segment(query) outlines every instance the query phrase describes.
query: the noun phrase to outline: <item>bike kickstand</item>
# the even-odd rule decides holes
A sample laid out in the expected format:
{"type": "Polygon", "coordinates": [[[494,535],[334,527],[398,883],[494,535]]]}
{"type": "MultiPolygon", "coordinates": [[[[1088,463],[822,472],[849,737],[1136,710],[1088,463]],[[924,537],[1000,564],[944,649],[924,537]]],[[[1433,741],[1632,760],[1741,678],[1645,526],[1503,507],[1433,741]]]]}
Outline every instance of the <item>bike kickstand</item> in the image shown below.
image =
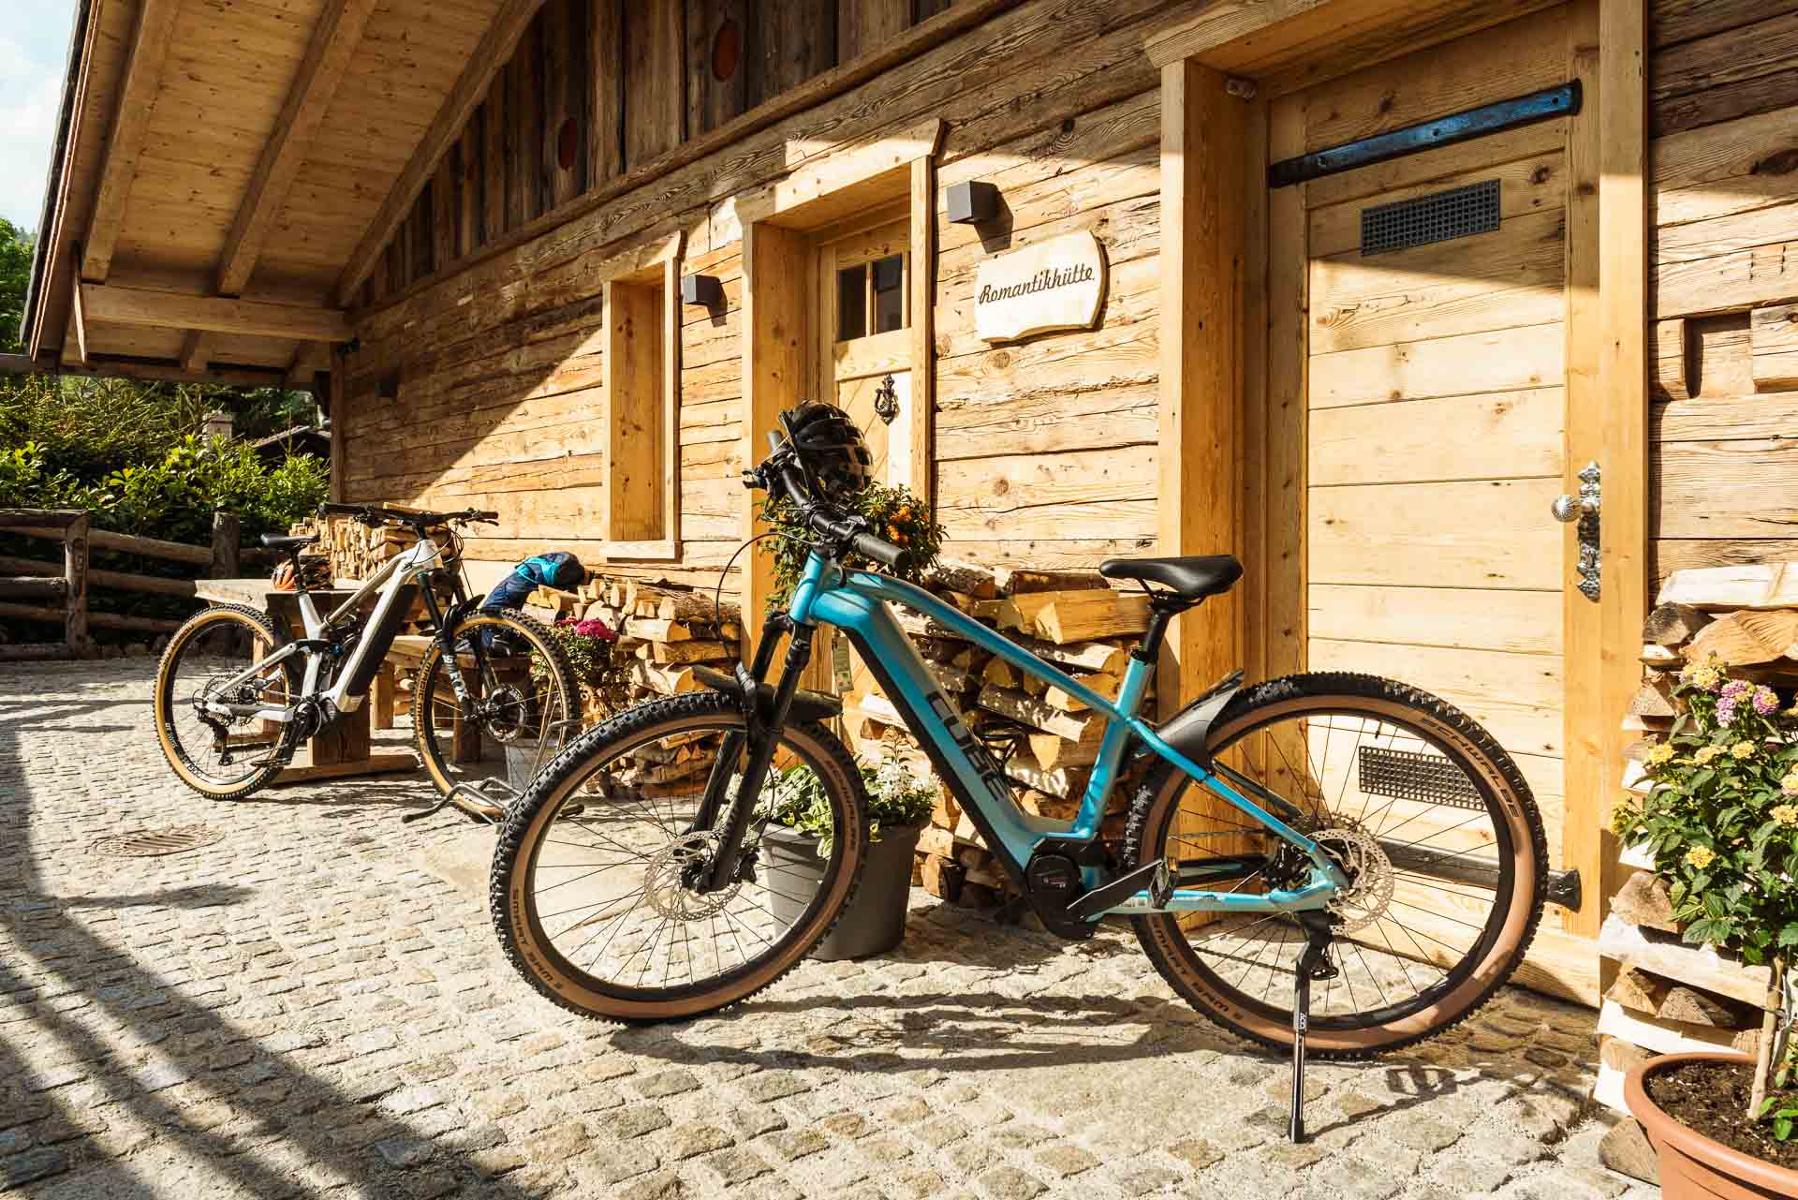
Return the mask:
{"type": "Polygon", "coordinates": [[[1289,1123],[1289,1139],[1292,1144],[1302,1144],[1307,1138],[1304,1119],[1304,1083],[1311,983],[1314,979],[1332,979],[1338,974],[1338,968],[1329,960],[1328,951],[1331,935],[1327,919],[1320,913],[1302,913],[1297,917],[1307,933],[1307,944],[1295,967],[1295,998],[1293,1012],[1293,1042],[1291,1066],[1292,1072],[1289,1123]]]}

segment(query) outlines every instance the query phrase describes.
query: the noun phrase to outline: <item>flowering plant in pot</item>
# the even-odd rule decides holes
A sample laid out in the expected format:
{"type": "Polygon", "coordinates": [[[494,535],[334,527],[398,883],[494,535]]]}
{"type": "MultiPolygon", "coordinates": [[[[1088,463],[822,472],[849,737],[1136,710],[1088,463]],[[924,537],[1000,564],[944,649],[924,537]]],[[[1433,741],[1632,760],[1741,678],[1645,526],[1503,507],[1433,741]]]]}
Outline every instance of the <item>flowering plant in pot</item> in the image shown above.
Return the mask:
{"type": "MultiPolygon", "coordinates": [[[[827,960],[864,957],[889,950],[902,939],[914,850],[935,802],[933,788],[919,780],[896,750],[890,749],[878,765],[858,763],[867,797],[870,839],[859,886],[836,924],[812,955],[827,960]]],[[[791,923],[801,914],[820,883],[833,832],[830,805],[813,770],[801,764],[786,770],[763,791],[762,813],[770,819],[761,839],[761,869],[765,874],[770,908],[779,923],[791,923]]]]}
{"type": "Polygon", "coordinates": [[[1798,1089],[1789,1088],[1793,1063],[1782,1042],[1780,989],[1798,947],[1798,709],[1784,708],[1772,688],[1730,677],[1712,660],[1686,667],[1674,691],[1685,710],[1667,736],[1649,750],[1644,767],[1651,788],[1641,802],[1622,805],[1613,816],[1613,832],[1652,856],[1655,871],[1665,882],[1683,941],[1733,953],[1746,963],[1769,966],[1772,985],[1757,1058],[1722,1053],[1665,1056],[1635,1070],[1626,1083],[1626,1097],[1660,1153],[1663,1189],[1670,1200],[1686,1195],[1798,1196],[1798,1089]]]}

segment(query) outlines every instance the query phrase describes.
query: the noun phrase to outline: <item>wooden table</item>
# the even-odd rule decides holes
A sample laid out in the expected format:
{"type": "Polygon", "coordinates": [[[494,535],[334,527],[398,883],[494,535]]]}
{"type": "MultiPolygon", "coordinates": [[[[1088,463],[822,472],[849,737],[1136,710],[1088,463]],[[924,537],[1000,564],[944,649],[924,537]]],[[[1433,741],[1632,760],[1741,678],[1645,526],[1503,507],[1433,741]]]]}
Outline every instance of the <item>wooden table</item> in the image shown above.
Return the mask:
{"type": "MultiPolygon", "coordinates": [[[[415,771],[420,764],[412,751],[379,751],[372,748],[371,728],[392,728],[395,660],[391,657],[382,664],[365,702],[354,711],[343,715],[296,752],[295,760],[275,778],[271,787],[330,779],[415,771]]],[[[243,579],[207,579],[196,581],[196,595],[207,602],[244,604],[264,612],[294,637],[305,636],[295,592],[274,589],[265,578],[243,579]]],[[[322,612],[328,612],[354,592],[350,589],[310,590],[309,594],[322,612]]]]}

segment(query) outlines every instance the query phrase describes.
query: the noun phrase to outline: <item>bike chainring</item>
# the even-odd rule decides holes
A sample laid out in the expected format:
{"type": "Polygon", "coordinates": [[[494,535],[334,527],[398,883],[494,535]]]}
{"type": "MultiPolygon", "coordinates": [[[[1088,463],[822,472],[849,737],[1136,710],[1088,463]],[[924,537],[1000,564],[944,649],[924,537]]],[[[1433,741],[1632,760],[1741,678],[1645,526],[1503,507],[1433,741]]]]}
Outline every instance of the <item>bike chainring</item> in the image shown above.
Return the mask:
{"type": "Polygon", "coordinates": [[[652,855],[644,872],[644,899],[657,916],[680,921],[703,920],[724,910],[742,888],[742,876],[716,891],[699,892],[688,883],[693,869],[710,863],[720,840],[717,834],[708,830],[697,830],[682,834],[652,855]]]}

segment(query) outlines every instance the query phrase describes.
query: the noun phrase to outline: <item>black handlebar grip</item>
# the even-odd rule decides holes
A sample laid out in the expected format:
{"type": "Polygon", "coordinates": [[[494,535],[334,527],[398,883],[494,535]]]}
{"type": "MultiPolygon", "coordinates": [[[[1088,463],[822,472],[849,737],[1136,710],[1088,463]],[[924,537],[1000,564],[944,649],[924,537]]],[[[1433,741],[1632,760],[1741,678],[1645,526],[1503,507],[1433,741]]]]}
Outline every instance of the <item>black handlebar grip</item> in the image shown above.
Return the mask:
{"type": "Polygon", "coordinates": [[[890,569],[898,569],[905,559],[906,553],[903,549],[869,533],[856,533],[850,541],[851,547],[859,554],[890,569]]]}

